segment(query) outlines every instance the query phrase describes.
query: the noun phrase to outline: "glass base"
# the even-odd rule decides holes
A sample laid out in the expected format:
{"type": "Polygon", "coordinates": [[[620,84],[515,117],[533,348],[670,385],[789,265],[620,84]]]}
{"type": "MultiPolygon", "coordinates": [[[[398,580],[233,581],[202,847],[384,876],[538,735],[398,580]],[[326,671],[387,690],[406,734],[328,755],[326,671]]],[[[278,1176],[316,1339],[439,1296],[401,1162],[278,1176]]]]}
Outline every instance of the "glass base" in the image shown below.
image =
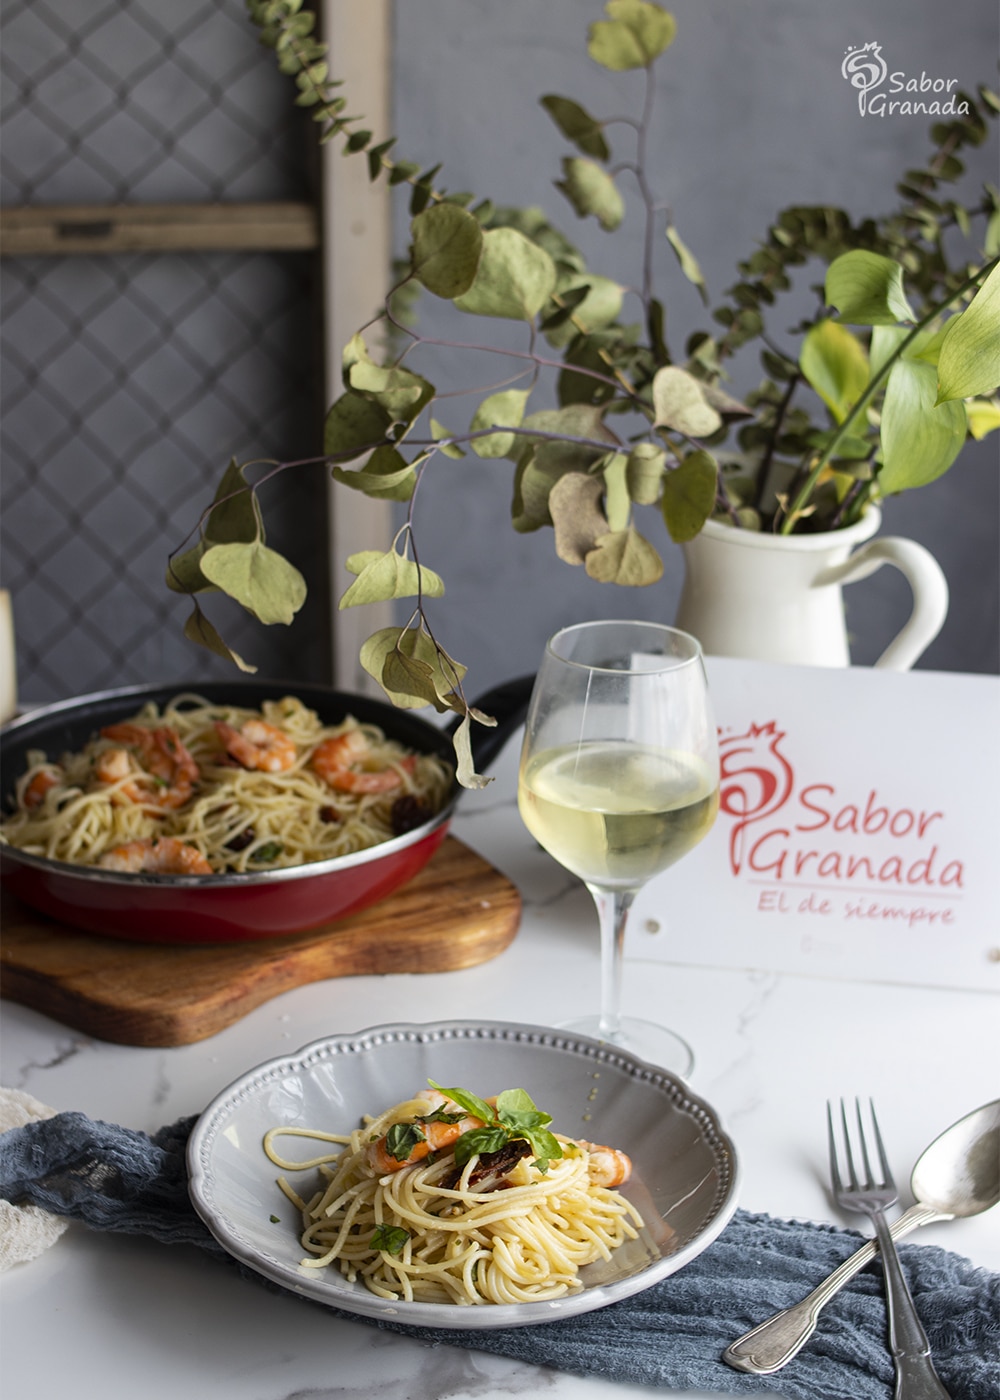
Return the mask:
{"type": "Polygon", "coordinates": [[[618,1047],[636,1056],[685,1079],[689,1077],[694,1063],[694,1056],[691,1047],[680,1036],[664,1027],[641,1018],[621,1017],[620,1033],[611,1038],[601,1033],[599,1016],[591,1015],[559,1023],[557,1029],[575,1032],[618,1047]]]}

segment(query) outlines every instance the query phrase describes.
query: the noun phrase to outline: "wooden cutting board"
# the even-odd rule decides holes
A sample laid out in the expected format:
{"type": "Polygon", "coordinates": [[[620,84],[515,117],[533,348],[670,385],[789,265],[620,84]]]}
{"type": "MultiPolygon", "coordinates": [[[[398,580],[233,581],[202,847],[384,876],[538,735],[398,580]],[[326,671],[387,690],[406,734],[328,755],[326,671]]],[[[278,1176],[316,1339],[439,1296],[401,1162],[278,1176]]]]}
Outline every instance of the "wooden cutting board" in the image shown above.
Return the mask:
{"type": "Polygon", "coordinates": [[[248,943],[174,946],[134,943],[93,935],[55,922],[12,899],[4,899],[3,944],[0,950],[0,996],[24,1004],[95,1038],[131,1046],[164,1047],[193,1043],[213,1035],[279,993],[317,980],[370,973],[450,971],[473,966],[495,957],[512,942],[520,922],[521,902],[517,888],[491,865],[452,836],[447,838],[421,873],[386,900],[341,922],[302,934],[248,943]]]}

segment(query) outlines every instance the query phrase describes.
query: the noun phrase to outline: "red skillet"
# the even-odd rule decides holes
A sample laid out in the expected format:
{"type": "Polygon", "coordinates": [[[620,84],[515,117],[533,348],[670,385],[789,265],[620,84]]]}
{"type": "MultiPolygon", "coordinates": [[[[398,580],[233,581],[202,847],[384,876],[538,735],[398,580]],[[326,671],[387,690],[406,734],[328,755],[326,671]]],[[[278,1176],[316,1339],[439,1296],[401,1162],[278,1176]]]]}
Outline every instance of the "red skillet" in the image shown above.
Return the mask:
{"type": "MultiPolygon", "coordinates": [[[[260,939],[299,932],[346,917],[390,894],[424,867],[445,837],[461,789],[456,782],[442,811],[418,828],[367,850],[302,866],[253,873],[174,877],[128,874],[69,865],[0,845],[0,880],[4,890],[62,923],[131,941],[187,944],[260,939]]],[[[161,704],[183,691],[193,691],[210,701],[257,709],[262,701],[293,693],[330,725],[351,714],[360,722],[378,724],[386,734],[415,750],[454,760],[449,732],[389,703],[308,684],[236,679],[183,685],[133,687],[93,694],[47,706],[9,724],[0,736],[0,798],[10,804],[16,780],[25,769],[27,750],[39,749],[55,760],[63,752],[78,750],[104,726],[130,717],[149,701],[161,704]]],[[[497,688],[475,702],[477,707],[498,717],[496,729],[473,725],[476,766],[485,768],[524,717],[533,681],[529,676],[497,688]]]]}

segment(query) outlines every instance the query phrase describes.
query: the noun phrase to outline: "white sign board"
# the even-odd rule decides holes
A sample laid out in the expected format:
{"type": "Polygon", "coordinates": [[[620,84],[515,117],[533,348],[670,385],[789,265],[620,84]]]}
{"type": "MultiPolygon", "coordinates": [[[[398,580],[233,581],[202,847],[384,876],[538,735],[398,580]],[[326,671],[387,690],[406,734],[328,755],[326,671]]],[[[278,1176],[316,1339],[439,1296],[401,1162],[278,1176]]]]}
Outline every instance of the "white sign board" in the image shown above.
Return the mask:
{"type": "Polygon", "coordinates": [[[991,676],[804,667],[710,658],[707,666],[720,740],[720,811],[714,827],[700,846],[648,885],[637,902],[628,936],[629,955],[669,962],[772,970],[871,981],[1000,991],[1000,680],[991,676]]]}

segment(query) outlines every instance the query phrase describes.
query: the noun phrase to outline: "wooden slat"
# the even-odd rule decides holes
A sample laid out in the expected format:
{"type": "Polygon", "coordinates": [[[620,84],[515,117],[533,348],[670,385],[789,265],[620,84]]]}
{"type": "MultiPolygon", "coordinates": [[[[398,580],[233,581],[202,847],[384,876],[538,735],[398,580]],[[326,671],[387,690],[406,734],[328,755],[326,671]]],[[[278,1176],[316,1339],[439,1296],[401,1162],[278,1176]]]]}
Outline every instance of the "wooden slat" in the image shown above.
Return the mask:
{"type": "Polygon", "coordinates": [[[318,208],[306,203],[277,201],[264,203],[129,205],[65,205],[10,208],[0,212],[0,252],[3,256],[90,254],[137,252],[309,250],[321,244],[318,208]]]}

